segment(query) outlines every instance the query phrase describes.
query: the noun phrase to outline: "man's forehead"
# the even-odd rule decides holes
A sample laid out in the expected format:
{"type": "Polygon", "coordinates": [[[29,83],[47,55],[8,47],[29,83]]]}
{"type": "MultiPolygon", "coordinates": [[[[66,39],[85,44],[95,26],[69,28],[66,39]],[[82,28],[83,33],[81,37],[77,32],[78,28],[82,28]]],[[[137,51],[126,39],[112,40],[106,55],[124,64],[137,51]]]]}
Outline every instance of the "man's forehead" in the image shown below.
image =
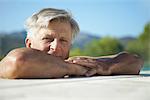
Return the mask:
{"type": "Polygon", "coordinates": [[[39,34],[39,37],[46,37],[44,36],[51,37],[57,37],[70,38],[71,36],[71,34],[70,33],[62,32],[57,32],[56,30],[52,30],[45,28],[44,28],[40,30],[38,34],[39,34]]]}
{"type": "Polygon", "coordinates": [[[63,32],[71,32],[72,30],[70,23],[71,22],[66,21],[68,22],[55,21],[51,21],[53,22],[49,22],[48,28],[50,29],[48,30],[53,30],[63,32]]]}

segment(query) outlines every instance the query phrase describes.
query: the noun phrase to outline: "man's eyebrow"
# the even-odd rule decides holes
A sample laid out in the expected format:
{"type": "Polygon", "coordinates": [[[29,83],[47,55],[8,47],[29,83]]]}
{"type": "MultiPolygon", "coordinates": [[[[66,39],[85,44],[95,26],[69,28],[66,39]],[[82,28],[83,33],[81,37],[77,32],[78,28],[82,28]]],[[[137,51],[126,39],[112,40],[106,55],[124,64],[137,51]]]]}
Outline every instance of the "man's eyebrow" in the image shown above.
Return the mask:
{"type": "Polygon", "coordinates": [[[64,36],[62,36],[61,39],[69,40],[70,39],[64,36]]]}
{"type": "Polygon", "coordinates": [[[45,34],[47,35],[43,35],[43,37],[53,37],[53,35],[45,34]]]}
{"type": "Polygon", "coordinates": [[[51,38],[49,39],[53,38],[53,36],[48,34],[44,35],[40,37],[42,40],[46,38],[51,38]]]}

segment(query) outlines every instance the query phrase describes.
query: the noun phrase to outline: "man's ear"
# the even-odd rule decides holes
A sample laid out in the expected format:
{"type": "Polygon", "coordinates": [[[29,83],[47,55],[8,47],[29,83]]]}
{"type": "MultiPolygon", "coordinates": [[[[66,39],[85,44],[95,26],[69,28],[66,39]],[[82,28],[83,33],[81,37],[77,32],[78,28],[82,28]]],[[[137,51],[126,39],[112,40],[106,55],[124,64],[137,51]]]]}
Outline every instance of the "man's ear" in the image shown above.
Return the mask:
{"type": "Polygon", "coordinates": [[[31,48],[31,41],[28,37],[27,39],[26,37],[25,42],[27,48],[31,48]]]}

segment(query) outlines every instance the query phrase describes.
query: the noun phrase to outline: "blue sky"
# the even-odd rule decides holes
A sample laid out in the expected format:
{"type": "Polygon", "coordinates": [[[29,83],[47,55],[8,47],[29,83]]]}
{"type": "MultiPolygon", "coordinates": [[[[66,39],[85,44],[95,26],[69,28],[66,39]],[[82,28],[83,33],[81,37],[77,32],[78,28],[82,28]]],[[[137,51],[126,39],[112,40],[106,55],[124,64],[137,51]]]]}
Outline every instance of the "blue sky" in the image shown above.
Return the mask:
{"type": "Polygon", "coordinates": [[[81,31],[87,32],[88,33],[92,33],[92,35],[103,36],[111,36],[116,37],[131,36],[135,37],[139,35],[143,30],[145,24],[150,21],[150,0],[0,0],[0,32],[7,32],[20,31],[24,29],[24,20],[35,12],[38,11],[43,8],[48,7],[60,8],[70,10],[75,18],[79,24],[81,31]]]}

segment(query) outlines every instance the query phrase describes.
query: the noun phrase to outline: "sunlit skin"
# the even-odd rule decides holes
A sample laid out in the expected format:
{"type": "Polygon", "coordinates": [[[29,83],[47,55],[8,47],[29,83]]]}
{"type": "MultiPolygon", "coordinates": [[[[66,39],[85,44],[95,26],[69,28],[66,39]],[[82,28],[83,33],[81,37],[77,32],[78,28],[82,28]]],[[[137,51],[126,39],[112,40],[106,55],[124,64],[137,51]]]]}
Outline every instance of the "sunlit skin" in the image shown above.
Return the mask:
{"type": "Polygon", "coordinates": [[[80,76],[92,76],[97,74],[98,75],[111,75],[116,74],[114,75],[131,74],[139,74],[141,68],[143,64],[143,60],[141,60],[138,56],[124,52],[110,57],[109,56],[103,57],[105,60],[100,57],[94,58],[96,57],[79,57],[79,56],[66,59],[69,57],[69,53],[71,45],[72,37],[72,30],[71,26],[69,22],[65,22],[55,21],[56,20],[49,22],[48,28],[41,28],[41,29],[37,31],[37,33],[30,37],[28,36],[26,39],[26,48],[21,48],[15,49],[11,51],[4,57],[0,63],[0,78],[8,78],[12,79],[21,78],[61,78],[67,75],[68,76],[73,76],[71,75],[80,76]]]}
{"type": "Polygon", "coordinates": [[[62,57],[60,58],[65,59],[69,57],[69,51],[71,46],[72,36],[72,32],[71,27],[69,22],[63,22],[53,21],[49,24],[48,29],[47,28],[43,28],[39,30],[39,33],[36,33],[39,35],[35,35],[34,38],[31,39],[29,38],[26,39],[26,47],[28,47],[40,50],[48,53],[49,54],[59,57],[62,57]]]}
{"type": "Polygon", "coordinates": [[[21,48],[15,49],[8,53],[8,54],[0,63],[0,77],[3,78],[57,78],[62,77],[66,75],[78,75],[76,76],[84,75],[87,71],[87,69],[79,65],[75,64],[68,63],[63,60],[67,59],[69,56],[69,51],[71,46],[72,36],[72,29],[69,22],[64,22],[54,21],[56,20],[49,22],[48,28],[41,28],[37,33],[30,37],[28,36],[26,39],[26,47],[28,48],[21,48]]]}
{"type": "Polygon", "coordinates": [[[114,55],[97,57],[81,56],[71,57],[66,61],[74,64],[77,64],[83,66],[87,66],[85,67],[90,68],[90,72],[89,70],[86,74],[86,76],[91,76],[96,74],[99,75],[126,75],[130,74],[131,75],[135,75],[139,74],[140,70],[142,67],[144,62],[143,61],[140,57],[134,54],[131,54],[127,52],[121,52],[121,53],[114,55]]]}

